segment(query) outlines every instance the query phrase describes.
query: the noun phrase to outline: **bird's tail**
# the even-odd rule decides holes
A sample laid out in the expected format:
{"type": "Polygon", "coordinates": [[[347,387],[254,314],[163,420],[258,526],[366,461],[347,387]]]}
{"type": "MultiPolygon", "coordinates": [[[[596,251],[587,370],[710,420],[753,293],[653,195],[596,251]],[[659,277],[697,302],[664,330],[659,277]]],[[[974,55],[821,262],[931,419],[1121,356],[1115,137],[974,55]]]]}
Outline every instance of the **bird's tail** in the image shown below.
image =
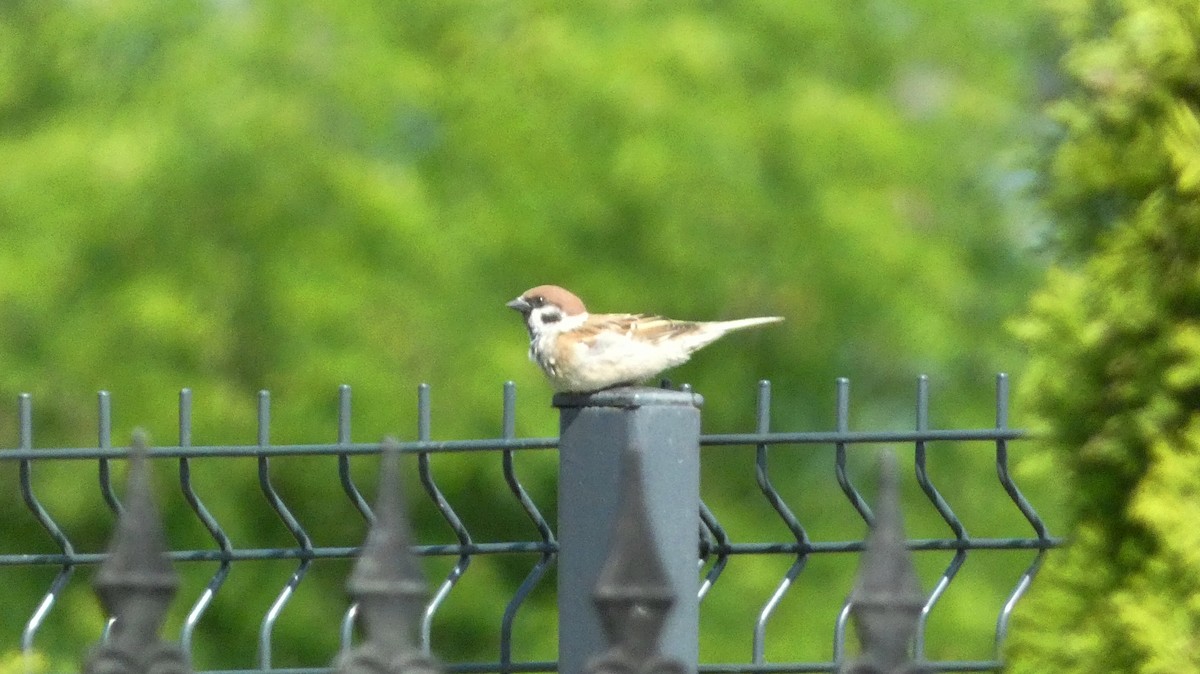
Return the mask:
{"type": "Polygon", "coordinates": [[[785,319],[781,317],[757,317],[725,321],[703,322],[691,324],[696,328],[683,340],[690,353],[715,341],[729,332],[779,322],[785,319]]]}
{"type": "Polygon", "coordinates": [[[713,327],[719,327],[722,332],[727,332],[749,328],[774,323],[782,322],[785,318],[776,316],[770,317],[761,317],[715,322],[713,327]]]}

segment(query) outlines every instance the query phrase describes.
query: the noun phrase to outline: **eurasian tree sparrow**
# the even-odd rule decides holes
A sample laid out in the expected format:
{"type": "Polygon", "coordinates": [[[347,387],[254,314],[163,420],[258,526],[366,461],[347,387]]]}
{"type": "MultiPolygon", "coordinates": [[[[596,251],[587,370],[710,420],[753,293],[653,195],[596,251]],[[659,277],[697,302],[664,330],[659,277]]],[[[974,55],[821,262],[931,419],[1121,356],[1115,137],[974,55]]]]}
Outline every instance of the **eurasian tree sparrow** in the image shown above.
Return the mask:
{"type": "Polygon", "coordinates": [[[642,314],[589,314],[583,302],[571,292],[555,285],[542,285],[529,290],[505,305],[523,314],[530,337],[529,358],[541,368],[557,392],[591,392],[615,386],[639,383],[687,361],[693,352],[711,343],[731,331],[782,321],[783,317],[764,317],[712,322],[683,321],[642,314]]]}

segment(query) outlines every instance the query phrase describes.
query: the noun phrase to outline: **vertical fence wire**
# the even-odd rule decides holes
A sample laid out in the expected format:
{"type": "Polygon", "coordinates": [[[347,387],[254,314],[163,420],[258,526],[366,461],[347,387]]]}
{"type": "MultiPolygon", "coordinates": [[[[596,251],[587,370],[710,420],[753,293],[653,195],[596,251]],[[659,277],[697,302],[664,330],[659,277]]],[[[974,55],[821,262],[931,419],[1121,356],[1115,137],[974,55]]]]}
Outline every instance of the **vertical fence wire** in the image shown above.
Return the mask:
{"type": "MultiPolygon", "coordinates": [[[[717,548],[717,557],[712,566],[706,574],[700,585],[698,592],[698,599],[702,601],[718,580],[728,564],[729,556],[728,549],[732,541],[726,531],[709,507],[701,500],[700,507],[701,531],[703,535],[702,540],[709,548],[717,548]]],[[[706,556],[702,550],[700,563],[703,567],[706,556]]]]}
{"type": "MultiPolygon", "coordinates": [[[[337,457],[339,480],[344,492],[356,509],[364,519],[369,527],[374,524],[374,515],[370,506],[353,480],[349,454],[342,452],[337,457]]],[[[352,416],[352,392],[350,386],[343,384],[338,387],[337,434],[336,442],[339,447],[348,447],[352,442],[351,426],[352,416]]],[[[360,607],[356,600],[346,610],[340,622],[340,638],[339,651],[345,653],[352,646],[355,621],[360,607]]]]}
{"type": "MultiPolygon", "coordinates": [[[[967,539],[966,529],[929,478],[927,467],[927,449],[925,440],[918,440],[915,447],[915,466],[917,481],[939,514],[954,534],[957,541],[961,542],[967,539]]],[[[914,641],[914,653],[919,660],[925,656],[924,643],[928,619],[934,607],[949,586],[965,561],[967,554],[965,547],[958,547],[951,561],[935,585],[922,609],[917,632],[914,641]]],[[[929,379],[925,374],[918,379],[917,414],[916,430],[922,432],[929,431],[929,379]]]]}
{"type": "MultiPolygon", "coordinates": [[[[759,444],[756,449],[756,479],[760,489],[772,507],[784,522],[795,539],[798,547],[796,558],[760,612],[754,627],[752,647],[754,664],[765,663],[765,636],[767,623],[795,579],[803,569],[807,560],[809,539],[805,530],[772,483],[769,474],[767,444],[759,444]]],[[[757,405],[756,433],[765,434],[770,431],[770,416],[771,394],[770,382],[764,380],[759,382],[757,405]]]]}
{"type": "MultiPolygon", "coordinates": [[[[874,519],[872,511],[866,501],[850,479],[847,470],[847,442],[841,441],[835,443],[835,474],[840,487],[847,498],[866,523],[868,527],[872,525],[874,519]]],[[[849,379],[843,377],[836,380],[836,403],[835,421],[836,431],[840,434],[849,433],[850,383],[849,379]]],[[[848,595],[839,611],[835,624],[833,646],[833,661],[840,663],[844,658],[846,633],[851,615],[852,602],[848,595]]]]}
{"type": "MultiPolygon", "coordinates": [[[[522,507],[527,517],[531,520],[546,547],[506,606],[502,619],[500,637],[500,664],[502,668],[512,665],[512,633],[518,611],[553,563],[556,542],[553,531],[516,475],[513,450],[503,450],[502,455],[502,469],[507,485],[522,507]]],[[[502,439],[515,439],[516,401],[516,385],[510,381],[504,384],[502,416],[502,439]]]]}
{"type": "MultiPolygon", "coordinates": [[[[32,460],[26,459],[19,462],[19,482],[23,500],[31,513],[68,559],[74,555],[74,549],[69,540],[37,498],[32,485],[32,460]]],[[[28,666],[33,656],[33,644],[35,636],[74,572],[74,565],[68,561],[62,566],[22,632],[21,649],[28,666]]],[[[32,401],[29,394],[21,394],[18,399],[19,447],[23,450],[32,450],[32,401]]]]}
{"type": "MultiPolygon", "coordinates": [[[[470,534],[435,481],[430,464],[430,456],[428,452],[421,452],[418,456],[418,471],[420,480],[426,492],[452,530],[462,547],[469,546],[473,543],[470,534]]],[[[464,550],[453,567],[432,597],[422,617],[421,632],[422,649],[427,655],[431,653],[431,643],[432,621],[441,605],[467,569],[471,561],[471,555],[464,550]]],[[[423,382],[418,388],[418,440],[428,442],[431,438],[431,421],[430,386],[423,382]]]]}
{"type": "MultiPolygon", "coordinates": [[[[111,449],[111,431],[112,427],[111,410],[111,397],[108,391],[102,391],[97,393],[98,421],[97,427],[98,447],[102,450],[111,449]]],[[[123,511],[122,505],[115,493],[112,485],[110,464],[107,458],[101,457],[98,462],[98,473],[99,485],[102,496],[111,511],[119,518],[123,511]]],[[[109,639],[115,622],[115,616],[108,616],[101,633],[101,640],[106,643],[109,639]]]]}
{"type": "MultiPolygon", "coordinates": [[[[731,540],[727,532],[715,515],[701,498],[700,505],[700,558],[698,564],[700,569],[704,568],[714,548],[716,552],[716,558],[702,580],[697,594],[698,600],[702,602],[718,580],[728,565],[731,540]]],[[[692,386],[686,383],[680,386],[680,392],[692,392],[692,386]]]]}
{"type": "MultiPolygon", "coordinates": [[[[192,511],[204,527],[222,554],[218,567],[187,614],[180,636],[180,645],[184,653],[191,657],[194,634],[201,619],[212,603],[217,593],[223,585],[231,569],[232,543],[219,523],[206,507],[196,492],[192,483],[191,463],[188,457],[182,455],[179,459],[179,476],[181,492],[192,511]]],[[[192,391],[188,388],[182,388],[179,394],[178,419],[180,447],[187,448],[192,446],[192,391]]]]}
{"type": "MultiPolygon", "coordinates": [[[[1049,537],[1046,526],[1031,504],[1024,496],[1013,480],[1010,473],[1007,441],[999,438],[996,442],[996,459],[998,479],[1008,495],[1036,533],[1039,542],[1049,542],[1049,537]]],[[[995,639],[996,658],[999,659],[1007,634],[1009,621],[1017,602],[1027,591],[1041,566],[1049,546],[1043,546],[1038,549],[1031,563],[1021,575],[1002,608],[997,620],[995,639]]],[[[996,387],[996,428],[1003,430],[1008,429],[1009,382],[1006,373],[997,374],[996,387]]]]}
{"type": "MultiPolygon", "coordinates": [[[[267,670],[272,669],[272,638],[274,627],[284,608],[305,576],[312,561],[313,548],[310,537],[290,511],[272,484],[270,477],[269,460],[267,456],[263,455],[258,458],[260,487],[273,509],[300,546],[303,555],[299,564],[264,617],[261,627],[259,647],[260,667],[267,670]]],[[[258,419],[258,447],[263,448],[270,446],[270,393],[262,390],[259,394],[258,419]]]]}

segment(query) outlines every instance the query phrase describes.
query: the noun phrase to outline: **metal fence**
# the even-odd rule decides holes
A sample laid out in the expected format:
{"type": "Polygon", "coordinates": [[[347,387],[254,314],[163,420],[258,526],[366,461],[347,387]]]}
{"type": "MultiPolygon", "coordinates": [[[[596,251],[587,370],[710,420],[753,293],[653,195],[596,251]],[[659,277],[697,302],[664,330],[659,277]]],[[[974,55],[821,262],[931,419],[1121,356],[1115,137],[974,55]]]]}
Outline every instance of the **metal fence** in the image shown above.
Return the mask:
{"type": "MultiPolygon", "coordinates": [[[[178,652],[153,645],[160,671],[185,671],[196,633],[233,571],[252,560],[294,560],[296,566],[260,622],[255,669],[200,671],[309,673],[338,671],[435,671],[438,645],[432,622],[475,558],[492,555],[537,556],[503,610],[497,658],[489,662],[451,662],[444,670],[465,672],[620,671],[624,660],[597,660],[602,653],[641,658],[632,671],[777,672],[893,671],[887,663],[902,657],[920,663],[904,671],[994,671],[1000,667],[999,655],[1013,607],[1028,588],[1047,551],[1059,545],[1009,473],[1009,445],[1027,435],[1008,426],[1008,380],[997,377],[995,426],[975,429],[931,429],[927,378],[918,381],[915,429],[893,431],[849,431],[849,381],[837,382],[836,429],[816,432],[771,432],[769,383],[760,383],[756,429],[752,433],[700,435],[700,398],[688,390],[620,389],[584,396],[556,395],[561,421],[559,438],[515,437],[515,389],[505,385],[501,437],[478,440],[431,441],[429,388],[419,388],[417,441],[393,443],[350,442],[350,389],[340,390],[338,438],[334,443],[275,445],[270,442],[270,395],[259,396],[257,444],[240,446],[196,446],[191,443],[191,395],[186,389],[179,398],[179,445],[148,449],[149,458],[178,461],[178,486],[192,513],[212,537],[211,548],[167,551],[164,559],[176,565],[205,561],[218,567],[198,597],[176,597],[190,605],[180,632],[178,652]],[[868,550],[868,542],[851,534],[840,540],[814,540],[776,484],[796,478],[771,469],[772,448],[813,445],[833,447],[832,472],[843,495],[876,537],[897,543],[899,551],[855,555],[863,571],[832,625],[829,659],[780,662],[767,658],[766,632],[789,629],[771,621],[813,558],[868,550]],[[928,620],[969,557],[1005,551],[1028,551],[1030,559],[995,618],[995,650],[989,658],[951,661],[928,659],[925,644],[928,620]],[[337,662],[283,670],[274,664],[276,624],[315,561],[357,558],[340,630],[342,653],[337,662]],[[434,477],[431,456],[464,452],[498,452],[508,490],[539,534],[534,541],[477,542],[434,477]],[[792,560],[754,621],[746,661],[700,662],[698,618],[704,600],[730,571],[730,561],[751,556],[792,560]],[[236,547],[192,484],[190,462],[199,457],[250,457],[257,461],[260,490],[296,543],[286,547],[236,547]],[[341,490],[363,519],[375,525],[365,546],[318,546],[273,484],[271,464],[277,457],[337,456],[341,490]],[[1028,528],[1005,537],[972,537],[934,482],[928,469],[928,444],[949,441],[968,443],[994,451],[999,490],[983,497],[1019,512],[1028,528]],[[720,446],[753,452],[758,491],[790,534],[786,541],[737,543],[700,497],[700,449],[720,446]],[[847,466],[855,446],[881,444],[911,446],[916,482],[949,531],[948,536],[904,540],[888,506],[869,506],[847,466]],[[378,454],[390,447],[395,455],[416,454],[420,485],[458,540],[451,545],[410,545],[403,515],[382,515],[404,508],[386,497],[396,491],[395,462],[385,459],[379,501],[374,511],[351,475],[351,460],[358,455],[378,454]],[[559,631],[558,661],[518,661],[513,658],[514,623],[531,593],[556,575],[559,631]],[[514,457],[521,452],[559,450],[557,526],[553,528],[515,471],[514,457]],[[951,552],[951,561],[911,607],[913,620],[871,629],[870,613],[905,615],[905,590],[915,581],[902,550],[951,552]],[[426,595],[408,558],[395,552],[411,547],[415,554],[453,559],[451,570],[426,595]],[[847,633],[853,612],[858,615],[861,658],[856,666],[847,633]],[[365,549],[391,549],[391,558],[360,554],[365,549]],[[366,641],[354,628],[362,622],[366,641]]],[[[100,394],[98,446],[82,448],[33,448],[32,399],[21,395],[18,407],[19,448],[0,451],[0,462],[17,463],[20,495],[28,512],[55,542],[58,553],[2,552],[0,566],[47,566],[58,570],[42,599],[33,605],[18,644],[0,644],[0,651],[34,652],[48,614],[69,610],[63,596],[78,568],[102,564],[92,580],[109,616],[124,615],[122,603],[151,608],[146,617],[110,620],[87,671],[151,671],[146,664],[118,658],[121,649],[150,647],[174,590],[168,563],[131,571],[118,540],[138,541],[143,554],[164,537],[135,501],[138,470],[132,470],[124,505],[116,496],[110,462],[127,458],[127,450],[112,447],[110,403],[100,394]],[[100,493],[121,520],[110,552],[80,552],[39,498],[32,473],[50,461],[96,461],[100,493]],[[141,587],[149,598],[122,600],[131,587],[141,587]],[[122,635],[121,623],[138,624],[122,635]]],[[[886,503],[890,481],[885,472],[879,496],[886,503]]],[[[10,598],[5,611],[23,610],[10,598]]]]}

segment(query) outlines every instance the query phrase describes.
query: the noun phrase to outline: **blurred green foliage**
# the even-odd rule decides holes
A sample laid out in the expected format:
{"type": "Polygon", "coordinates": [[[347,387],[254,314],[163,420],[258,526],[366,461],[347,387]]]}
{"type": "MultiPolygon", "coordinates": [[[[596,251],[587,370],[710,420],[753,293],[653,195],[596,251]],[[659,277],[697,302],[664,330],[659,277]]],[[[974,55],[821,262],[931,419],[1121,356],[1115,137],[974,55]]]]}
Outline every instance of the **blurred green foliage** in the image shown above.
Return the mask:
{"type": "MultiPolygon", "coordinates": [[[[337,2],[285,0],[175,2],[10,0],[0,10],[0,401],[33,393],[37,447],[95,444],[94,390],[112,391],[117,439],[144,425],[159,444],[177,443],[174,397],[181,386],[195,391],[195,444],[253,443],[257,390],[273,391],[272,442],[332,441],[337,384],[353,385],[355,440],[413,436],[416,383],[432,383],[434,438],[498,436],[500,385],[509,378],[519,385],[518,434],[544,437],[557,431],[548,389],[526,358],[524,328],[502,303],[539,282],[567,285],[599,311],[645,311],[698,320],[780,313],[784,326],[730,337],[672,375],[706,395],[706,431],[751,429],[755,380],[773,379],[777,429],[831,429],[835,376],[852,378],[855,429],[911,428],[916,375],[934,379],[933,426],[991,426],[993,372],[1022,364],[1000,327],[1035,281],[1023,140],[1037,133],[1033,107],[1041,81],[1042,15],[1026,0],[874,0],[858,3],[758,2],[337,2]]],[[[988,657],[996,612],[1030,555],[974,557],[930,620],[932,657],[988,657]]],[[[476,560],[434,625],[435,647],[446,660],[494,660],[500,612],[533,560],[476,560]]],[[[249,666],[261,617],[293,569],[291,562],[260,562],[236,567],[196,634],[197,666],[249,666]]],[[[849,557],[814,558],[772,624],[768,657],[829,658],[829,628],[855,571],[849,557]]],[[[333,657],[348,563],[318,562],[275,630],[277,666],[324,664],[333,657]]],[[[753,620],[791,560],[736,560],[704,604],[706,660],[746,658],[753,620]]],[[[253,460],[196,460],[195,488],[239,547],[294,544],[260,495],[253,460]]],[[[775,482],[818,540],[858,538],[863,526],[833,482],[831,447],[774,451],[775,482]]],[[[435,476],[481,541],[535,536],[503,484],[497,456],[433,458],[435,476]]],[[[271,464],[276,486],[319,545],[356,545],[366,529],[340,491],[333,459],[299,458],[271,464]]],[[[1025,532],[1019,514],[1005,510],[988,452],[946,444],[931,448],[931,473],[973,533],[1025,532]]],[[[705,494],[735,541],[787,539],[754,488],[751,452],[721,448],[705,456],[705,494]]],[[[66,462],[34,468],[36,491],[81,551],[101,550],[113,523],[88,464],[66,462]]],[[[75,657],[103,621],[80,571],[37,639],[54,660],[75,657]]],[[[2,466],[0,550],[54,551],[17,496],[15,466],[2,466]]],[[[55,569],[2,569],[8,607],[0,616],[0,638],[13,644],[55,569]]],[[[553,659],[552,587],[545,587],[517,624],[517,658],[553,659]]],[[[155,463],[174,547],[213,547],[172,482],[170,462],[155,463]]],[[[555,457],[545,452],[518,457],[518,471],[552,518],[555,457]]],[[[422,542],[451,542],[449,531],[410,483],[422,542]]],[[[175,629],[215,567],[192,564],[168,628],[175,629]]],[[[947,535],[911,483],[909,524],[915,535],[947,535]]],[[[950,558],[931,552],[918,560],[928,588],[950,558]]],[[[0,444],[16,444],[15,413],[0,414],[0,444]]],[[[869,450],[854,455],[855,479],[871,485],[869,450]]],[[[353,472],[369,493],[374,462],[362,458],[353,472]]],[[[436,583],[448,563],[426,561],[436,583]]]]}
{"type": "Polygon", "coordinates": [[[1063,62],[1071,87],[1051,111],[1061,130],[1050,157],[1047,196],[1062,229],[1061,243],[1069,259],[1087,255],[1084,263],[1064,265],[1050,276],[1018,330],[1035,355],[1028,375],[1026,397],[1052,443],[1043,468],[1066,478],[1072,545],[1050,560],[1014,623],[1011,672],[1163,673],[1199,670],[1200,656],[1194,642],[1200,629],[1200,538],[1195,524],[1200,516],[1200,298],[1200,180],[1200,123],[1196,120],[1200,79],[1200,17],[1193,3],[1168,0],[1134,3],[1097,0],[1060,4],[1060,26],[1070,47],[1063,62]]]}
{"type": "Polygon", "coordinates": [[[34,653],[27,657],[15,651],[0,656],[0,674],[44,674],[48,669],[48,664],[42,654],[34,653]]]}

